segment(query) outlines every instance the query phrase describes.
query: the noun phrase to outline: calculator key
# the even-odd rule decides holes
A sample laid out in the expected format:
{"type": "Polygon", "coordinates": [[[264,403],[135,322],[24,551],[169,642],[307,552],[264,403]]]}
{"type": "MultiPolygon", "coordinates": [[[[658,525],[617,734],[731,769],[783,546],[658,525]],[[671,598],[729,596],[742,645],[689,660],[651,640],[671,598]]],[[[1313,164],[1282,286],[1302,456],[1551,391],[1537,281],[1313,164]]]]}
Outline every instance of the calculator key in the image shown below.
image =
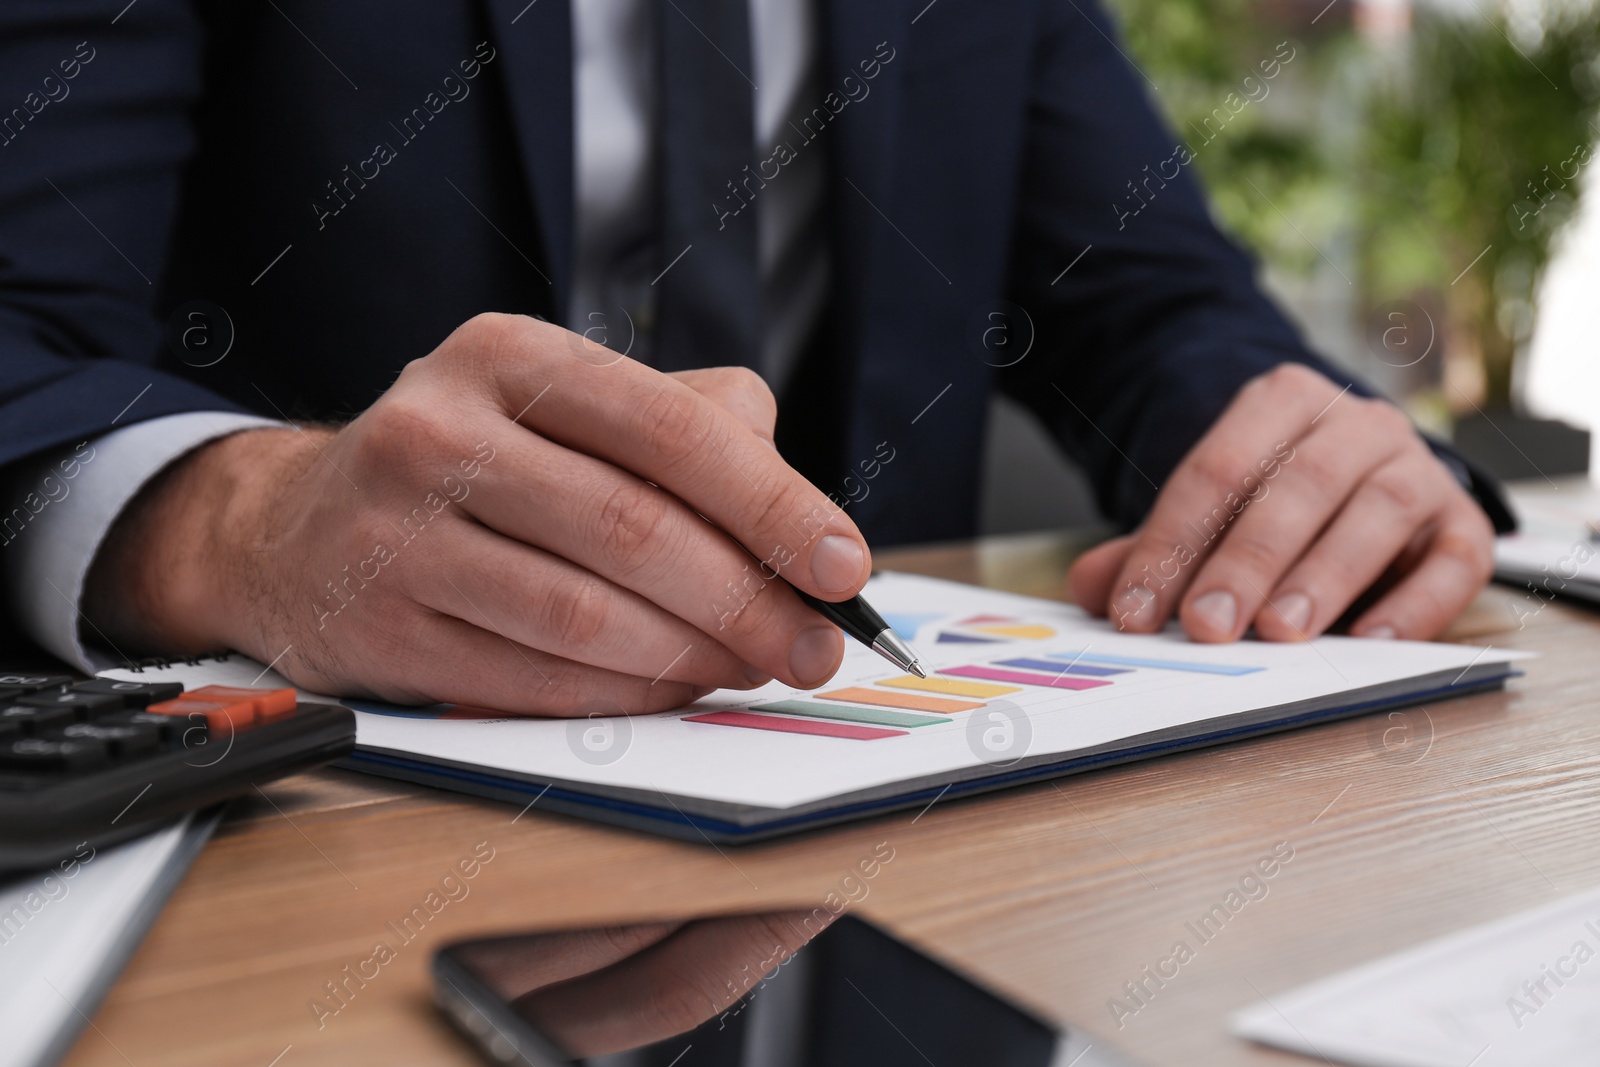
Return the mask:
{"type": "Polygon", "coordinates": [[[77,680],[72,677],[65,675],[23,672],[0,672],[0,687],[16,688],[28,693],[49,688],[57,688],[68,685],[77,680]]]}
{"type": "Polygon", "coordinates": [[[99,742],[88,740],[63,740],[39,738],[26,738],[0,743],[0,766],[28,769],[48,770],[52,769],[73,770],[97,767],[107,763],[108,755],[105,746],[99,742]]]}
{"type": "Polygon", "coordinates": [[[181,742],[187,745],[204,743],[207,728],[203,718],[190,719],[182,716],[158,714],[143,710],[122,710],[98,717],[92,721],[95,726],[125,726],[146,727],[155,730],[160,740],[167,743],[181,742]]]}
{"type": "Polygon", "coordinates": [[[195,699],[192,694],[186,694],[182,697],[149,705],[148,712],[204,722],[210,732],[220,737],[230,736],[231,732],[251,728],[258,718],[257,708],[252,702],[244,701],[227,702],[213,700],[195,699]]]}
{"type": "Polygon", "coordinates": [[[123,697],[113,693],[82,692],[75,689],[59,689],[38,692],[19,698],[15,704],[23,706],[72,709],[78,718],[88,718],[98,714],[124,708],[123,697]]]}
{"type": "Polygon", "coordinates": [[[98,742],[108,747],[112,753],[120,757],[142,754],[155,751],[160,746],[161,734],[157,728],[137,725],[104,725],[99,722],[74,723],[52,733],[48,738],[53,739],[58,735],[64,740],[98,742]]]}
{"type": "Polygon", "coordinates": [[[196,699],[229,702],[248,701],[256,707],[262,721],[268,721],[293,712],[298,704],[296,694],[293,688],[271,689],[209,685],[188,692],[185,696],[196,699]]]}
{"type": "Polygon", "coordinates": [[[176,682],[138,682],[113,679],[94,679],[73,684],[70,689],[77,692],[112,694],[121,697],[124,706],[131,708],[143,708],[152,703],[178,698],[183,692],[183,686],[176,682]]]}
{"type": "Polygon", "coordinates": [[[31,735],[38,730],[67,724],[78,721],[78,711],[73,707],[42,707],[18,704],[11,704],[0,707],[0,724],[11,724],[26,735],[31,735]]]}

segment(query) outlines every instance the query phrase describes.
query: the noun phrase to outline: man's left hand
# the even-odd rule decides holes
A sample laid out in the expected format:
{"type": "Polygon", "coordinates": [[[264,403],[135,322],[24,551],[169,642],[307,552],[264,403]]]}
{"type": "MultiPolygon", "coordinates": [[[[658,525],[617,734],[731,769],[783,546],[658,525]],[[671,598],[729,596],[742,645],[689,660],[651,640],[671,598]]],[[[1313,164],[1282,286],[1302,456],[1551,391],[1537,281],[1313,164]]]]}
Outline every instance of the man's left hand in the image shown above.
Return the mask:
{"type": "Polygon", "coordinates": [[[1493,529],[1485,514],[1430,449],[1401,411],[1386,401],[1357,397],[1305,366],[1287,363],[1249,382],[1173,473],[1141,528],[1095,548],[1076,561],[1067,578],[1074,601],[1131,633],[1157,631],[1175,613],[1192,639],[1207,642],[1233,641],[1253,625],[1261,638],[1280,641],[1305,640],[1323,633],[1375,585],[1379,595],[1349,625],[1353,636],[1428,639],[1438,635],[1478,593],[1493,572],[1493,529]]]}

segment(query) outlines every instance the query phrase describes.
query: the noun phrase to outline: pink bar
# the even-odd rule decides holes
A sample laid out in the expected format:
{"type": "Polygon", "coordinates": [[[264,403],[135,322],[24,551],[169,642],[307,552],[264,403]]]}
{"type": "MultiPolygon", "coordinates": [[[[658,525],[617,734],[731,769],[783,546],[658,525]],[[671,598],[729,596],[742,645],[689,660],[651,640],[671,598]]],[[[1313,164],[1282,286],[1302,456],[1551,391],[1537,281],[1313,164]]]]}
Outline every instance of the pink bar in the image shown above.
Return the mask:
{"type": "Polygon", "coordinates": [[[977,666],[964,666],[938,670],[939,674],[1001,682],[1075,690],[1085,690],[1112,684],[1108,681],[1067,675],[1053,676],[1020,671],[977,666]]]}
{"type": "Polygon", "coordinates": [[[792,719],[745,712],[723,711],[684,717],[684,721],[802,734],[826,736],[860,740],[868,740],[907,735],[907,731],[859,726],[829,721],[792,719]]]}

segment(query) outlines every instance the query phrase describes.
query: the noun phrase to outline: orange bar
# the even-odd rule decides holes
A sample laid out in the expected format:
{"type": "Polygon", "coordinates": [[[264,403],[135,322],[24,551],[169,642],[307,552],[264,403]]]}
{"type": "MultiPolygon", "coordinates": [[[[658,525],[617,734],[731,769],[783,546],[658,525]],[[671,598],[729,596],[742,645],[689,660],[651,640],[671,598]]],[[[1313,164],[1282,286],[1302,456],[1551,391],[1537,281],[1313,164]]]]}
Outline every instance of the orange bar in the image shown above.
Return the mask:
{"type": "Polygon", "coordinates": [[[850,702],[902,709],[916,710],[949,714],[977,709],[983,707],[982,703],[886,692],[860,687],[853,687],[815,695],[822,699],[850,702]]]}

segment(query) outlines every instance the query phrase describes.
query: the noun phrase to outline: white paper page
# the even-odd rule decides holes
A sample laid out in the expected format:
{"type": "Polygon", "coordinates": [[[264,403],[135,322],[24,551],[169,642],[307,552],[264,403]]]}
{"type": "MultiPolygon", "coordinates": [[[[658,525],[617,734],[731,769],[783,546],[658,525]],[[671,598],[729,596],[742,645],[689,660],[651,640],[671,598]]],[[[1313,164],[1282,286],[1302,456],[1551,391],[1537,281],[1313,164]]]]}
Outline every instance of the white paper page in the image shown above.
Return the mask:
{"type": "Polygon", "coordinates": [[[1587,539],[1586,535],[1563,537],[1525,533],[1515,533],[1498,537],[1495,544],[1495,571],[1500,580],[1521,583],[1531,581],[1535,587],[1528,592],[1539,599],[1528,601],[1523,611],[1536,611],[1551,594],[1600,601],[1600,545],[1587,539]]]}
{"type": "MultiPolygon", "coordinates": [[[[574,720],[409,718],[358,711],[358,745],[551,778],[767,808],[785,808],[908,779],[999,766],[1022,757],[1071,752],[1154,731],[1434,673],[1502,663],[1522,653],[1443,644],[1325,638],[1306,644],[1196,645],[1174,630],[1162,635],[1127,635],[1069,605],[916,576],[889,574],[874,577],[865,595],[893,623],[916,628],[916,645],[929,671],[1018,657],[1084,654],[1084,663],[1102,655],[1258,668],[1247,674],[1230,675],[1138,667],[1110,677],[1111,685],[1079,692],[1029,687],[896,736],[866,741],[771,732],[683,721],[685,716],[784,699],[816,699],[775,682],[753,692],[717,691],[687,710],[657,715],[574,720]],[[974,632],[959,621],[987,613],[1050,630],[1050,637],[954,644],[938,640],[941,634],[974,632]]],[[[843,667],[822,692],[875,683],[901,674],[871,651],[848,639],[843,667]]],[[[222,680],[245,685],[261,671],[259,665],[242,661],[110,677],[177,678],[192,686],[222,680]]],[[[288,684],[268,671],[256,685],[288,684]]]]}
{"type": "Polygon", "coordinates": [[[1590,539],[1588,524],[1600,520],[1600,491],[1584,477],[1560,478],[1553,484],[1540,479],[1505,486],[1512,509],[1521,524],[1519,532],[1498,537],[1495,544],[1496,577],[1520,585],[1532,580],[1535,588],[1527,591],[1527,602],[1514,609],[1520,614],[1536,611],[1551,594],[1600,602],[1600,544],[1590,539]]]}
{"type": "Polygon", "coordinates": [[[21,1067],[52,1062],[64,1032],[75,1033],[94,1012],[104,989],[126,960],[154,908],[163,901],[181,851],[197,846],[189,829],[191,816],[130,842],[97,851],[86,846],[45,873],[0,882],[0,1033],[5,1036],[0,1061],[21,1067]]]}
{"type": "Polygon", "coordinates": [[[1540,1067],[1590,1067],[1600,1061],[1600,889],[1437,940],[1294,991],[1268,994],[1271,1001],[1237,1013],[1233,1021],[1236,1034],[1314,1057],[1366,1067],[1498,1067],[1536,1064],[1540,1067]]]}

